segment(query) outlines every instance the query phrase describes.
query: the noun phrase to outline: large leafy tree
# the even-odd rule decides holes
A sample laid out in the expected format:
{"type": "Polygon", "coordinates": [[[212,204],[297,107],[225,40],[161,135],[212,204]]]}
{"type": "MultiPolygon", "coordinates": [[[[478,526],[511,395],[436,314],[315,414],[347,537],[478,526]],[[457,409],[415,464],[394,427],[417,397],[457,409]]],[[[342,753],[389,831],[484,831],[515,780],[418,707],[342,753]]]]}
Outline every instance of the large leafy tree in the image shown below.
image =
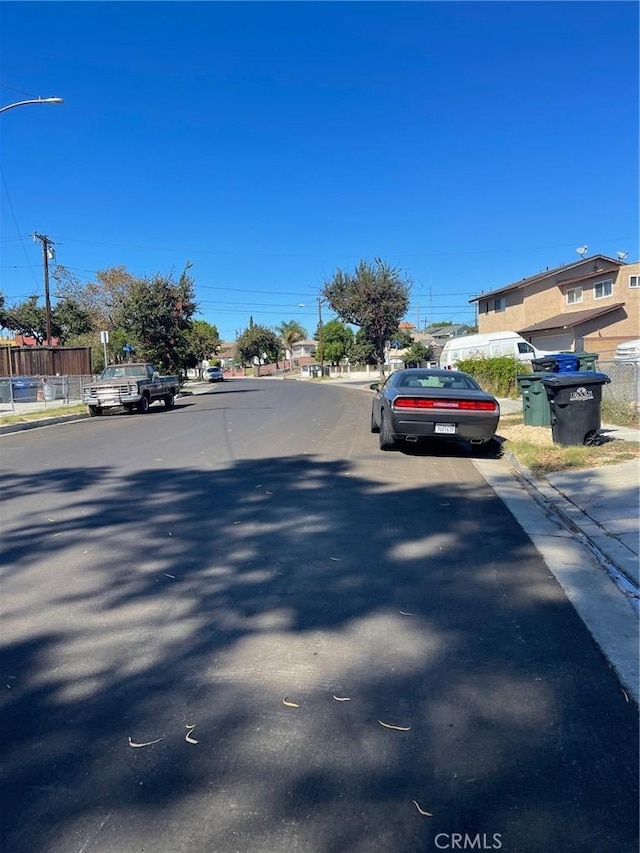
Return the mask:
{"type": "Polygon", "coordinates": [[[336,365],[340,363],[347,355],[353,343],[354,335],[351,328],[335,318],[322,326],[322,336],[323,358],[331,364],[336,365]]]}
{"type": "Polygon", "coordinates": [[[255,362],[258,364],[258,373],[260,361],[265,358],[269,361],[277,364],[282,352],[282,344],[280,338],[270,329],[259,324],[252,323],[239,337],[236,342],[236,349],[237,355],[243,365],[247,366],[255,362]]]}
{"type": "MultiPolygon", "coordinates": [[[[307,331],[300,323],[294,320],[289,321],[281,323],[276,329],[279,334],[286,350],[291,353],[293,346],[298,342],[307,338],[307,331]]],[[[291,365],[291,356],[290,358],[290,367],[291,365]]]]}
{"type": "Polygon", "coordinates": [[[189,349],[189,367],[194,367],[205,359],[217,354],[221,346],[221,342],[217,327],[203,320],[194,320],[191,325],[188,335],[189,349]]]}
{"type": "Polygon", "coordinates": [[[403,357],[406,364],[416,364],[420,366],[430,360],[432,356],[432,352],[431,347],[424,344],[422,341],[414,341],[403,357]]]}
{"type": "Polygon", "coordinates": [[[359,327],[375,348],[376,358],[381,374],[384,372],[385,343],[397,331],[399,323],[406,313],[409,303],[410,281],[404,277],[400,270],[391,267],[380,259],[376,259],[373,263],[361,261],[352,274],[339,269],[331,280],[324,285],[323,294],[333,309],[343,321],[359,327]]]}
{"type": "Polygon", "coordinates": [[[137,343],[137,357],[154,363],[158,368],[168,372],[185,370],[189,364],[191,321],[196,309],[193,278],[187,273],[191,265],[187,264],[177,282],[169,275],[157,274],[149,279],[135,280],[123,305],[122,325],[137,343]]]}
{"type": "Polygon", "coordinates": [[[123,325],[125,305],[134,288],[141,280],[130,273],[122,265],[98,271],[93,282],[81,282],[77,276],[62,265],[56,265],[52,270],[52,277],[56,284],[55,294],[57,298],[71,298],[89,315],[94,331],[113,330],[123,325]]]}
{"type": "MultiPolygon", "coordinates": [[[[46,339],[46,315],[45,308],[39,305],[39,295],[31,295],[25,300],[5,310],[3,316],[3,325],[21,335],[33,337],[37,344],[42,345],[46,339]]],[[[52,335],[54,331],[52,322],[52,335]]]]}
{"type": "Polygon", "coordinates": [[[414,341],[414,339],[410,333],[405,329],[399,329],[393,334],[391,342],[393,346],[399,349],[403,349],[411,346],[414,341]]]}
{"type": "Polygon", "coordinates": [[[348,352],[348,358],[352,364],[363,365],[373,365],[377,364],[377,359],[375,347],[366,337],[361,330],[357,330],[354,340],[348,352]]]}
{"type": "Polygon", "coordinates": [[[66,297],[58,301],[52,310],[52,330],[58,338],[61,344],[67,344],[92,331],[91,319],[89,315],[74,299],[66,297]]]}

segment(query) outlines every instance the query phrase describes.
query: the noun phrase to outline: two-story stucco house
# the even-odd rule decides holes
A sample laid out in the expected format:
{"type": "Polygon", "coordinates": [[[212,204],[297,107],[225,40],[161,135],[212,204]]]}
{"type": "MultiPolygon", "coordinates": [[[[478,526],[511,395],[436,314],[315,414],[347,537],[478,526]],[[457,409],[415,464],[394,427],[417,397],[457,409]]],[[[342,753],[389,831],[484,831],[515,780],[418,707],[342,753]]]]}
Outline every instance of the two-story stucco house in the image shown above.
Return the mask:
{"type": "Polygon", "coordinates": [[[552,351],[583,350],[597,353],[604,358],[612,357],[619,343],[638,337],[640,325],[640,262],[627,264],[603,255],[595,255],[571,264],[542,272],[471,299],[471,303],[477,303],[478,331],[482,333],[497,331],[516,331],[539,349],[552,351]]]}

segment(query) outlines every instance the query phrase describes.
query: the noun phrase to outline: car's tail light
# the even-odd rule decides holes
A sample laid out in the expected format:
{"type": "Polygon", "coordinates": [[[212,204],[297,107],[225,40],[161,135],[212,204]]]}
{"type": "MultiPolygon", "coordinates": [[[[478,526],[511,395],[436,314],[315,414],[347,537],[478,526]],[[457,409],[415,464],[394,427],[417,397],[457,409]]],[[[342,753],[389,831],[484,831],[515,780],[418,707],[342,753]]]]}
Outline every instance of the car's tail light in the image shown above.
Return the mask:
{"type": "Polygon", "coordinates": [[[416,397],[399,397],[394,400],[393,405],[395,409],[440,409],[464,411],[478,411],[495,412],[499,409],[493,401],[416,397]]]}

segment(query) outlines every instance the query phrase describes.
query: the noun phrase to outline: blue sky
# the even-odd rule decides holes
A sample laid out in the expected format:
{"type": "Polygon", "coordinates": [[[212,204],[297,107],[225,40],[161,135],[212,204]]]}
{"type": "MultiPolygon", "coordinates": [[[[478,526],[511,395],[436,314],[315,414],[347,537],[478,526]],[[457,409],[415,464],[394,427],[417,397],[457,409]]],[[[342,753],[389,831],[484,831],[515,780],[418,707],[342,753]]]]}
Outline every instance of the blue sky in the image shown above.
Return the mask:
{"type": "Polygon", "coordinates": [[[430,321],[474,322],[470,297],[551,267],[577,260],[576,248],[587,243],[590,254],[629,251],[629,261],[638,259],[638,4],[625,2],[402,2],[312,3],[2,2],[0,104],[5,105],[29,97],[61,95],[65,105],[17,107],[0,115],[2,175],[1,288],[10,303],[43,290],[41,247],[28,236],[36,231],[55,240],[58,261],[89,281],[96,270],[122,265],[138,276],[176,271],[190,260],[202,317],[217,326],[224,340],[231,340],[253,320],[271,327],[294,318],[314,333],[319,290],[338,268],[352,270],[360,259],[382,258],[414,280],[408,320],[421,327],[430,321]]]}

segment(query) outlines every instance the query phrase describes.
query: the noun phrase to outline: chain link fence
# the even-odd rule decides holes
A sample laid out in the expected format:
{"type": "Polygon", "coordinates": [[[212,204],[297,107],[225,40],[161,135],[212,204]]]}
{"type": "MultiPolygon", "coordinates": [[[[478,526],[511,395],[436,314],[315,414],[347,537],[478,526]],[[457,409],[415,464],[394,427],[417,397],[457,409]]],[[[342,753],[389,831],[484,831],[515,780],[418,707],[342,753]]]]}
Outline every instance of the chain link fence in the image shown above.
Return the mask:
{"type": "Polygon", "coordinates": [[[45,409],[48,404],[59,406],[64,403],[78,403],[82,401],[82,385],[92,380],[92,375],[57,375],[55,376],[24,376],[0,377],[0,404],[4,409],[9,408],[14,411],[20,411],[21,404],[37,404],[45,409]]]}
{"type": "Polygon", "coordinates": [[[637,417],[639,412],[640,370],[640,364],[636,362],[611,361],[598,361],[597,370],[609,376],[611,380],[610,384],[604,385],[602,389],[602,396],[603,406],[607,406],[611,414],[630,412],[637,417]]]}

